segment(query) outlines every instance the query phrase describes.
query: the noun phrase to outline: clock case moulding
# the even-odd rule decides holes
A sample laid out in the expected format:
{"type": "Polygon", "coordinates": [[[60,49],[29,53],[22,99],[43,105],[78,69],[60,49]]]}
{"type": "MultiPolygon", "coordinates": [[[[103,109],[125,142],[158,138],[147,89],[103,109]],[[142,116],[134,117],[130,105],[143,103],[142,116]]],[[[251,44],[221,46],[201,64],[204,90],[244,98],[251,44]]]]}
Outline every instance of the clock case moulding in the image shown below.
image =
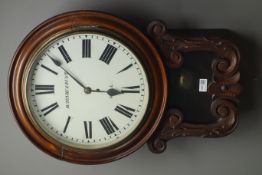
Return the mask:
{"type": "MultiPolygon", "coordinates": [[[[109,14],[93,11],[75,11],[56,16],[46,21],[33,30],[22,43],[15,54],[9,74],[9,85],[10,103],[20,127],[28,138],[43,151],[57,158],[71,162],[83,164],[94,164],[105,163],[119,159],[132,153],[147,143],[151,151],[155,153],[162,153],[166,148],[166,142],[172,138],[183,136],[218,137],[230,134],[235,128],[237,124],[238,110],[237,111],[238,97],[241,91],[239,67],[240,55],[237,47],[230,41],[219,37],[215,34],[208,36],[204,33],[192,36],[187,34],[181,35],[166,28],[165,24],[159,21],[154,21],[148,25],[148,33],[144,34],[136,28],[127,22],[109,14]],[[70,31],[78,30],[79,25],[88,26],[85,30],[94,31],[103,29],[102,31],[127,43],[141,58],[149,77],[149,86],[151,86],[151,99],[149,104],[150,110],[146,113],[147,119],[144,123],[130,139],[118,145],[97,151],[89,151],[74,149],[46,139],[33,125],[28,118],[23,103],[21,89],[22,75],[27,59],[41,42],[51,35],[55,35],[60,31],[72,30],[70,31]],[[204,103],[207,121],[198,119],[201,113],[191,116],[186,115],[186,112],[198,107],[190,104],[191,95],[187,96],[189,98],[186,106],[175,105],[184,98],[183,95],[187,90],[182,90],[181,96],[177,98],[175,93],[179,85],[176,77],[180,70],[186,66],[189,52],[198,65],[207,64],[205,58],[203,61],[201,56],[195,57],[194,54],[199,52],[206,53],[211,53],[212,55],[208,57],[208,66],[211,71],[205,73],[205,69],[201,69],[203,75],[209,76],[206,98],[192,99],[199,100],[200,105],[204,103]]],[[[194,77],[194,72],[189,69],[190,74],[194,77]]]]}
{"type": "Polygon", "coordinates": [[[239,65],[240,63],[240,54],[237,46],[230,41],[219,36],[224,33],[231,34],[231,32],[224,30],[213,30],[215,31],[202,30],[176,31],[168,30],[165,24],[159,21],[154,21],[148,25],[148,34],[158,49],[165,63],[169,78],[169,95],[179,87],[178,83],[174,81],[174,74],[178,74],[180,70],[187,63],[187,53],[191,53],[191,59],[195,59],[193,64],[199,63],[200,69],[203,69],[201,65],[211,62],[209,66],[210,72],[205,66],[205,69],[200,71],[206,76],[211,78],[207,88],[207,95],[209,98],[200,99],[202,98],[194,99],[198,101],[195,103],[205,104],[206,114],[199,113],[191,114],[193,116],[185,116],[184,113],[189,110],[199,107],[191,105],[192,98],[186,99],[188,103],[178,108],[175,104],[180,100],[183,100],[183,96],[179,98],[168,95],[168,102],[170,105],[166,108],[165,113],[160,125],[154,134],[148,142],[148,145],[151,151],[155,153],[162,153],[167,147],[166,143],[167,141],[176,137],[194,136],[205,137],[220,137],[228,135],[236,128],[238,120],[238,110],[237,106],[239,102],[238,96],[240,95],[242,88],[239,83],[240,79],[239,65]],[[208,61],[202,57],[196,56],[193,54],[198,52],[211,53],[211,58],[209,55],[208,61]],[[209,122],[202,122],[197,119],[203,115],[207,115],[210,114],[210,118],[209,122]],[[192,118],[190,122],[186,121],[188,117],[192,118]]]}
{"type": "Polygon", "coordinates": [[[165,108],[167,97],[167,78],[164,66],[160,56],[158,52],[154,46],[144,34],[127,22],[114,16],[108,14],[95,11],[75,11],[58,15],[45,21],[30,32],[20,45],[14,56],[9,73],[9,94],[10,104],[17,121],[22,130],[29,139],[40,149],[50,155],[58,159],[81,164],[98,164],[105,163],[117,160],[130,154],[142,147],[149,139],[161,121],[165,108]],[[28,65],[44,44],[52,40],[73,32],[82,32],[84,31],[108,35],[126,44],[132,50],[136,53],[147,74],[149,82],[150,94],[147,110],[143,121],[134,132],[122,141],[114,145],[108,147],[97,149],[81,149],[66,145],[51,137],[44,132],[34,120],[32,114],[28,109],[24,100],[26,96],[25,91],[25,79],[24,75],[27,70],[28,65]]]}

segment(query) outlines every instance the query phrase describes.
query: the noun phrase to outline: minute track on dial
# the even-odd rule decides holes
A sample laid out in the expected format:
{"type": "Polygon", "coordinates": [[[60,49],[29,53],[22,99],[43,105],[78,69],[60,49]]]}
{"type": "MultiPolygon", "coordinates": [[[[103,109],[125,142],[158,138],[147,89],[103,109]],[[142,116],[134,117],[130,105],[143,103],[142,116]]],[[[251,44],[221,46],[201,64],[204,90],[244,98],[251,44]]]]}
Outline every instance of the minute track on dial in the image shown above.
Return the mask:
{"type": "Polygon", "coordinates": [[[144,95],[149,91],[143,91],[144,87],[144,80],[146,77],[139,63],[134,55],[128,54],[127,48],[123,48],[107,40],[86,35],[82,35],[78,37],[76,35],[56,42],[43,52],[41,58],[38,63],[43,69],[45,74],[47,71],[58,76],[42,76],[42,69],[35,69],[34,75],[33,79],[39,79],[34,83],[33,94],[38,93],[33,102],[34,106],[43,101],[44,105],[40,107],[41,122],[48,133],[56,135],[65,143],[69,142],[77,147],[83,147],[80,145],[85,145],[92,149],[95,148],[102,148],[116,143],[131,133],[141,120],[144,104],[144,95]],[[116,47],[118,51],[114,54],[108,49],[96,49],[99,42],[106,43],[105,47],[109,45],[116,47]],[[58,47],[62,45],[65,47],[72,61],[67,62],[65,58],[60,55],[58,47]],[[110,58],[107,63],[105,59],[99,59],[104,52],[103,58],[110,58]],[[70,107],[67,107],[67,101],[70,101],[70,107]],[[116,70],[121,72],[116,76],[116,70]],[[59,121],[60,129],[56,126],[59,121]],[[91,42],[92,44],[92,54],[91,51],[91,42]],[[54,94],[52,95],[43,95],[45,94],[54,94]],[[53,104],[56,100],[57,104],[53,104]],[[84,88],[84,95],[82,91],[84,88]]]}
{"type": "Polygon", "coordinates": [[[45,152],[55,157],[59,157],[66,161],[84,164],[92,164],[105,163],[122,158],[143,146],[157,127],[164,109],[167,93],[165,70],[161,58],[156,49],[147,37],[135,27],[115,16],[92,11],[79,11],[56,16],[41,24],[28,35],[20,46],[14,57],[10,73],[10,101],[18,122],[32,142],[45,152]],[[129,89],[125,86],[140,86],[140,88],[129,89]],[[48,54],[55,59],[50,60],[48,54]],[[162,76],[156,74],[160,72],[162,76]]]}

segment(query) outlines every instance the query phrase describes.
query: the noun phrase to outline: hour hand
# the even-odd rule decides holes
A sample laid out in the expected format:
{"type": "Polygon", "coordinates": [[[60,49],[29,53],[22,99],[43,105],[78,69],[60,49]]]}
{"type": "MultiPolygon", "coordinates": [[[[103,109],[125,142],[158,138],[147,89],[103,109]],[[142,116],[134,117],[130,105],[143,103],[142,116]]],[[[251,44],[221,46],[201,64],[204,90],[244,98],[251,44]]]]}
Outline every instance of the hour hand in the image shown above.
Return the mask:
{"type": "Polygon", "coordinates": [[[113,96],[126,93],[137,93],[141,92],[139,90],[139,86],[131,86],[129,87],[125,87],[121,90],[116,89],[114,88],[110,88],[110,89],[106,91],[109,96],[113,96]]]}
{"type": "Polygon", "coordinates": [[[131,86],[123,87],[121,91],[123,93],[140,93],[140,86],[139,85],[137,86],[131,86]]]}
{"type": "Polygon", "coordinates": [[[117,95],[122,94],[121,90],[116,89],[112,88],[111,88],[106,91],[108,95],[112,97],[113,96],[117,95]]]}

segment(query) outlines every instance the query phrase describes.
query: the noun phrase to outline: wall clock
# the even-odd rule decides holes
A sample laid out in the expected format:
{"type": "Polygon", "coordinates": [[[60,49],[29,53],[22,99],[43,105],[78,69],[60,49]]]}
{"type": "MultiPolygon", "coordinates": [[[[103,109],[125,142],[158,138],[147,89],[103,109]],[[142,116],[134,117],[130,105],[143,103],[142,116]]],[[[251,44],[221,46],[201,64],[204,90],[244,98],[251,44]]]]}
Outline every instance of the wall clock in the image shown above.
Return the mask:
{"type": "MultiPolygon", "coordinates": [[[[148,30],[149,37],[127,22],[114,16],[100,12],[90,11],[77,11],[59,15],[47,20],[34,29],[24,40],[18,48],[11,65],[9,81],[10,89],[9,93],[11,106],[19,125],[27,137],[40,149],[54,157],[71,162],[85,164],[94,164],[105,163],[119,159],[132,153],[148,142],[151,151],[158,153],[163,151],[166,147],[166,141],[174,137],[192,135],[220,136],[230,133],[236,125],[237,112],[236,107],[237,96],[240,92],[238,67],[239,61],[239,54],[237,48],[230,42],[219,39],[208,40],[201,38],[176,38],[168,33],[163,23],[155,21],[149,25],[148,30]],[[213,80],[209,83],[208,90],[212,98],[211,110],[218,119],[207,124],[197,123],[191,124],[183,120],[183,110],[175,107],[169,96],[177,96],[171,93],[176,86],[176,79],[172,80],[173,71],[180,72],[179,67],[186,63],[183,53],[196,50],[201,50],[215,53],[224,57],[211,62],[214,68],[212,74],[213,80]]],[[[189,78],[184,74],[184,79],[189,78]]]]}

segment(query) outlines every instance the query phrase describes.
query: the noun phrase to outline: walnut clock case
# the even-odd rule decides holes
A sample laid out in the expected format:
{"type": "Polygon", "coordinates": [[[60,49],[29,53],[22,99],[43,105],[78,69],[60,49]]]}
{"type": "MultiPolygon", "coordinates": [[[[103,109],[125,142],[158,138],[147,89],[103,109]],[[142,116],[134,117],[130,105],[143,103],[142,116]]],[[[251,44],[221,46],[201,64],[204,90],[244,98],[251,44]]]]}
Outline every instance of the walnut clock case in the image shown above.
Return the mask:
{"type": "Polygon", "coordinates": [[[27,137],[39,148],[53,157],[70,162],[84,164],[99,164],[117,160],[132,153],[148,142],[151,151],[157,153],[163,152],[169,139],[179,136],[206,136],[213,137],[227,135],[235,128],[237,121],[237,96],[240,92],[238,67],[239,63],[239,51],[231,42],[217,38],[195,37],[178,37],[167,30],[164,24],[156,21],[151,23],[148,28],[149,38],[136,28],[127,22],[114,16],[105,13],[93,11],[76,11],[59,15],[45,21],[28,34],[15,53],[11,66],[9,76],[9,92],[11,107],[19,125],[27,137]],[[212,116],[218,117],[209,123],[197,122],[188,122],[183,113],[188,110],[172,102],[177,95],[172,93],[176,86],[176,81],[173,77],[173,72],[179,72],[181,67],[186,68],[186,57],[183,53],[200,51],[216,53],[216,57],[210,66],[212,70],[211,77],[207,89],[211,100],[206,102],[210,105],[212,116]]]}

